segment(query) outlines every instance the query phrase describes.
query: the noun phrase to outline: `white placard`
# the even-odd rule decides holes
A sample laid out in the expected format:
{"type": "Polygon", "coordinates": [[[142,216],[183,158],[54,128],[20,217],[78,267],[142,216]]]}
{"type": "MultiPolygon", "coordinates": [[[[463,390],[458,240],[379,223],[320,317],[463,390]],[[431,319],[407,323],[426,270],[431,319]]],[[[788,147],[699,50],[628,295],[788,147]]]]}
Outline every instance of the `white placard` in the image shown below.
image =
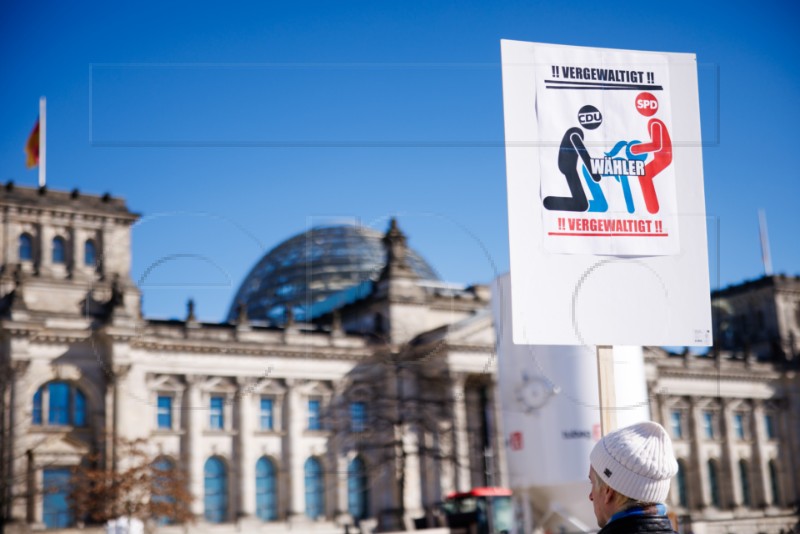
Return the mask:
{"type": "MultiPolygon", "coordinates": [[[[497,278],[492,285],[492,309],[497,342],[498,367],[497,378],[510,487],[516,495],[531,494],[536,508],[541,511],[557,506],[588,525],[595,525],[595,520],[590,503],[586,497],[589,453],[601,435],[597,369],[595,347],[523,345],[513,343],[510,317],[513,300],[508,274],[497,278]]],[[[642,347],[613,347],[616,404],[615,409],[619,427],[650,419],[642,347]]]]}
{"type": "Polygon", "coordinates": [[[502,52],[512,287],[515,305],[513,312],[515,342],[529,344],[654,345],[711,345],[711,330],[706,231],[695,55],[614,50],[502,41],[502,52]]]}

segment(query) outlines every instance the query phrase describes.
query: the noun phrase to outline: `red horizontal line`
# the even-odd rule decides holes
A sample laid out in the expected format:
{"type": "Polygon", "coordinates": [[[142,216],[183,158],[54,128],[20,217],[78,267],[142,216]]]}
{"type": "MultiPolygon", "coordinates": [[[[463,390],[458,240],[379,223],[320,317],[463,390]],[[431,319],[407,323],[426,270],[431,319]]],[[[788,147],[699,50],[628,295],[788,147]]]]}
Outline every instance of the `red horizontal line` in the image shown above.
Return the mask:
{"type": "Polygon", "coordinates": [[[573,236],[641,236],[664,237],[668,236],[668,233],[581,233],[559,232],[549,232],[548,235],[573,236]]]}

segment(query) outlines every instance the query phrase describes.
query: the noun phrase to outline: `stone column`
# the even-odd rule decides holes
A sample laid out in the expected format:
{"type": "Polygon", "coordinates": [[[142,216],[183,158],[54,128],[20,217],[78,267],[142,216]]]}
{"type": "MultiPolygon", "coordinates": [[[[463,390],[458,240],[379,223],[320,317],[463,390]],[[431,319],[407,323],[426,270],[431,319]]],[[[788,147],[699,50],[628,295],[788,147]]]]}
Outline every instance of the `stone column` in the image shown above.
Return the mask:
{"type": "Polygon", "coordinates": [[[721,508],[725,508],[727,503],[736,507],[741,506],[742,502],[742,495],[739,477],[738,463],[736,460],[732,446],[734,441],[732,419],[733,414],[730,406],[730,402],[726,399],[722,399],[721,420],[721,431],[723,442],[722,454],[723,458],[722,464],[724,469],[720,476],[719,486],[721,501],[721,508]]]}
{"type": "Polygon", "coordinates": [[[403,502],[406,515],[406,522],[421,515],[422,511],[421,495],[420,460],[419,454],[416,454],[419,449],[419,441],[420,437],[417,428],[413,425],[407,425],[401,438],[404,450],[408,453],[405,459],[405,485],[404,489],[403,502]]]}
{"type": "Polygon", "coordinates": [[[454,403],[454,447],[456,462],[456,491],[465,491],[469,490],[471,485],[470,474],[469,442],[467,428],[466,391],[465,390],[465,378],[463,375],[456,378],[452,387],[454,403]]]}
{"type": "Polygon", "coordinates": [[[442,497],[456,490],[455,480],[456,476],[454,467],[456,462],[450,460],[454,455],[455,427],[454,421],[449,429],[448,422],[440,422],[438,425],[438,431],[435,437],[438,441],[439,446],[443,460],[436,461],[439,468],[439,484],[442,497]]]}
{"type": "Polygon", "coordinates": [[[667,394],[659,393],[650,397],[654,397],[654,409],[651,413],[651,417],[665,427],[670,435],[672,434],[671,421],[671,410],[669,404],[667,394]]]}
{"type": "Polygon", "coordinates": [[[9,219],[8,213],[9,208],[5,208],[2,213],[2,231],[0,234],[0,264],[5,265],[18,262],[12,258],[16,257],[13,252],[12,241],[15,241],[18,245],[18,240],[11,240],[11,235],[17,235],[16,233],[12,234],[10,226],[12,224],[9,219]]]}
{"type": "MultiPolygon", "coordinates": [[[[106,374],[107,381],[104,400],[105,427],[104,444],[104,460],[106,469],[111,469],[114,467],[113,462],[113,458],[115,454],[116,427],[117,423],[115,416],[115,403],[116,387],[115,378],[113,372],[109,370],[106,374]]],[[[47,406],[45,396],[47,389],[46,387],[43,392],[42,406],[47,406]]]]}
{"type": "Polygon", "coordinates": [[[286,404],[284,412],[286,432],[285,436],[286,444],[284,448],[285,454],[286,468],[288,475],[289,506],[288,515],[290,520],[294,518],[301,518],[305,512],[304,463],[305,459],[299,449],[305,422],[303,415],[305,411],[302,405],[302,399],[297,389],[298,384],[296,380],[287,380],[286,404]]]}
{"type": "MultiPolygon", "coordinates": [[[[11,486],[5,489],[12,495],[33,495],[26,491],[26,469],[24,440],[18,439],[17,435],[25,436],[30,429],[32,412],[27,407],[31,406],[32,398],[27,398],[19,393],[26,390],[24,386],[28,381],[27,371],[30,366],[30,360],[16,360],[11,362],[10,367],[9,387],[3,392],[3,415],[6,426],[3,430],[3,437],[6,449],[5,454],[0,461],[6,462],[0,471],[6,475],[11,486]]],[[[3,502],[5,517],[14,520],[25,520],[27,499],[6,499],[7,495],[0,494],[0,498],[3,502]]]]}
{"type": "Polygon", "coordinates": [[[767,505],[770,501],[770,486],[768,469],[763,447],[766,440],[766,434],[764,426],[764,410],[762,401],[754,401],[750,428],[751,437],[753,444],[753,455],[751,472],[754,476],[751,485],[751,498],[753,506],[767,505]]]}
{"type": "Polygon", "coordinates": [[[489,388],[489,395],[492,405],[492,423],[491,434],[493,437],[495,485],[503,487],[507,487],[509,483],[506,460],[505,439],[505,435],[503,426],[501,401],[498,392],[497,384],[494,380],[489,388]]]}
{"type": "Polygon", "coordinates": [[[334,474],[335,478],[336,489],[335,493],[336,497],[336,508],[335,513],[337,522],[341,524],[348,523],[352,523],[352,519],[349,517],[348,500],[348,460],[346,455],[342,454],[337,443],[334,447],[334,452],[333,456],[335,463],[335,470],[334,474]]]}
{"type": "Polygon", "coordinates": [[[702,418],[701,408],[698,407],[696,398],[690,398],[689,421],[689,430],[691,438],[691,453],[689,460],[691,466],[688,474],[691,478],[686,481],[690,492],[689,497],[689,507],[696,506],[703,508],[707,507],[710,503],[710,489],[707,483],[707,476],[704,476],[705,470],[705,461],[701,457],[700,450],[701,452],[700,441],[703,439],[702,418]],[[691,491],[694,487],[700,490],[699,494],[695,495],[691,491]]]}
{"type": "Polygon", "coordinates": [[[209,413],[202,404],[202,393],[200,387],[203,378],[195,375],[188,375],[186,379],[187,383],[185,394],[184,411],[186,426],[186,431],[183,437],[183,451],[188,481],[188,487],[193,499],[191,506],[192,512],[198,516],[202,516],[204,509],[204,459],[200,451],[205,417],[209,413]]]}
{"type": "Polygon", "coordinates": [[[238,456],[239,486],[239,511],[242,516],[251,516],[255,515],[256,505],[255,462],[250,445],[252,441],[255,417],[253,409],[255,401],[253,391],[254,381],[244,379],[239,381],[239,387],[237,393],[238,421],[238,433],[236,437],[236,448],[238,456]]]}

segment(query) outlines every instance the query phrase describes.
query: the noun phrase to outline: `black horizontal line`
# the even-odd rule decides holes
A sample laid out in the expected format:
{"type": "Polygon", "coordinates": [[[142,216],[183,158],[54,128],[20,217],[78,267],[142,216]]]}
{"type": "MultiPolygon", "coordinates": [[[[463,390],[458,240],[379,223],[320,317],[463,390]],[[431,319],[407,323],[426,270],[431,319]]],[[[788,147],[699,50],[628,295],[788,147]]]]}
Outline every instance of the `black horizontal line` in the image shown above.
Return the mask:
{"type": "Polygon", "coordinates": [[[663,90],[663,86],[657,85],[633,84],[627,84],[595,82],[563,81],[559,80],[545,80],[546,88],[553,89],[600,89],[623,90],[663,90]]]}

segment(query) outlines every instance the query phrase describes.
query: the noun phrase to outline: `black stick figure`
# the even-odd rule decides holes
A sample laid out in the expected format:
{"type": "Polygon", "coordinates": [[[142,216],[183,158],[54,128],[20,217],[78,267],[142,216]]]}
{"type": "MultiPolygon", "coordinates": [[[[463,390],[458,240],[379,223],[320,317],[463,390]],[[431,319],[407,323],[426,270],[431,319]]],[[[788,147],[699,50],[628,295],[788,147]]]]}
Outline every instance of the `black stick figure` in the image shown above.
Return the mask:
{"type": "Polygon", "coordinates": [[[567,197],[549,196],[545,197],[543,201],[544,207],[549,210],[582,212],[587,210],[589,205],[577,167],[579,158],[580,158],[594,181],[599,183],[601,176],[591,172],[591,162],[589,153],[584,144],[584,135],[581,128],[573,127],[566,131],[560,145],[558,161],[559,170],[565,176],[571,195],[567,197]]]}

